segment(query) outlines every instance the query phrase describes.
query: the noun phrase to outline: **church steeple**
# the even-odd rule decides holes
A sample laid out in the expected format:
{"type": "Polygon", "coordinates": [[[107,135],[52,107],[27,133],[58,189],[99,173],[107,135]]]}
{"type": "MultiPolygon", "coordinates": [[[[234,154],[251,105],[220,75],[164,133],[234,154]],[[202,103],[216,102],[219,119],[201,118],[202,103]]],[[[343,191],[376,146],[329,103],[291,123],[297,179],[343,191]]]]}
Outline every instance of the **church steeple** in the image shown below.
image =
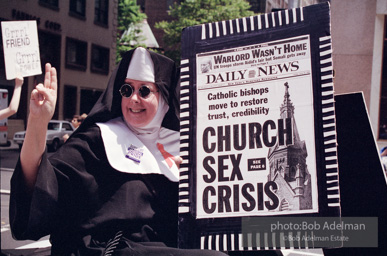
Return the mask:
{"type": "Polygon", "coordinates": [[[297,163],[296,168],[296,172],[295,176],[296,182],[296,188],[295,186],[294,191],[296,195],[297,196],[302,196],[304,191],[304,187],[303,182],[304,176],[301,169],[300,163],[297,163]]]}
{"type": "Polygon", "coordinates": [[[293,104],[290,99],[289,88],[288,82],[285,82],[284,87],[285,85],[285,90],[284,99],[283,103],[280,108],[281,114],[281,118],[283,119],[288,118],[292,118],[294,115],[294,108],[293,104]]]}
{"type": "Polygon", "coordinates": [[[281,145],[277,142],[273,147],[269,148],[268,156],[270,169],[268,179],[283,184],[281,188],[278,189],[280,197],[280,199],[289,204],[289,209],[310,209],[312,204],[311,201],[311,190],[310,175],[308,171],[308,167],[306,162],[307,154],[306,144],[305,141],[300,139],[295,118],[295,107],[290,99],[289,86],[288,82],[284,83],[285,91],[283,101],[280,106],[280,119],[290,119],[292,127],[291,131],[293,137],[292,144],[281,145]],[[288,192],[292,190],[292,194],[288,192]]]}

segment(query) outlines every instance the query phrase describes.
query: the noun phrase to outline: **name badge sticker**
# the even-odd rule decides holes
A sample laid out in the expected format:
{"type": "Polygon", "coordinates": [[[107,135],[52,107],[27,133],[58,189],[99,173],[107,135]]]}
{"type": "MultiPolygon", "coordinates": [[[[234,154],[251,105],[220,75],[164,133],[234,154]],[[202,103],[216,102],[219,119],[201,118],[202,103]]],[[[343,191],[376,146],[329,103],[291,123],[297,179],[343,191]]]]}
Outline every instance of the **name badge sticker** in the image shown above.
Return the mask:
{"type": "Polygon", "coordinates": [[[143,149],[137,147],[131,144],[128,148],[128,151],[126,155],[125,154],[126,158],[130,159],[140,164],[141,158],[143,155],[143,149]]]}

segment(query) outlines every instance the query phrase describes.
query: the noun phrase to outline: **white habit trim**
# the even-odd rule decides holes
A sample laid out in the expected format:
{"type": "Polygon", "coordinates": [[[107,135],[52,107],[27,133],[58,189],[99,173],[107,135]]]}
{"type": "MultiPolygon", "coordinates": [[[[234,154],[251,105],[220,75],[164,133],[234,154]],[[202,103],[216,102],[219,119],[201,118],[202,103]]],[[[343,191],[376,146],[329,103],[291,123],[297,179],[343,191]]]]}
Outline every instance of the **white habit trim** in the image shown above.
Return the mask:
{"type": "Polygon", "coordinates": [[[120,116],[105,123],[97,123],[100,129],[108,160],[111,166],[118,171],[127,173],[140,174],[164,174],[170,181],[177,182],[179,179],[179,171],[175,163],[170,159],[166,159],[163,157],[167,154],[164,151],[164,156],[157,147],[157,143],[162,144],[165,151],[173,156],[179,156],[179,142],[180,136],[178,132],[161,127],[159,134],[159,138],[155,141],[154,145],[145,146],[127,126],[120,116]],[[135,147],[137,152],[142,152],[143,153],[138,162],[127,157],[128,149],[131,145],[135,147]]]}

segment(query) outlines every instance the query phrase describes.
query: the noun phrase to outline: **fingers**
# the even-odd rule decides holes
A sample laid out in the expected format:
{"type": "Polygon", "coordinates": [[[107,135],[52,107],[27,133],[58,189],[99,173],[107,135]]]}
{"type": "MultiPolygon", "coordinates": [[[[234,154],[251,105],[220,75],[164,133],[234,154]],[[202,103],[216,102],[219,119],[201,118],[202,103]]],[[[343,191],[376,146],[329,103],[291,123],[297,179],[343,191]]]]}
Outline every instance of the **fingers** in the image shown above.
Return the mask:
{"type": "MultiPolygon", "coordinates": [[[[38,89],[34,89],[33,91],[32,89],[31,96],[31,100],[34,101],[38,101],[38,102],[43,100],[44,98],[42,94],[38,92],[40,91],[38,89]]],[[[42,86],[44,85],[40,84],[42,86]]],[[[40,86],[39,85],[37,86],[36,87],[40,86]]]]}
{"type": "Polygon", "coordinates": [[[51,67],[50,71],[51,79],[50,88],[56,91],[57,89],[57,73],[55,68],[53,67],[51,67]]]}
{"type": "Polygon", "coordinates": [[[51,84],[51,65],[50,63],[46,63],[45,68],[45,72],[44,85],[46,88],[50,88],[51,84]]]}
{"type": "Polygon", "coordinates": [[[174,159],[175,163],[178,168],[180,168],[180,164],[184,161],[183,160],[180,156],[175,156],[174,159]]]}
{"type": "Polygon", "coordinates": [[[50,65],[52,64],[48,63],[45,66],[45,78],[44,85],[47,89],[48,88],[52,89],[56,91],[57,89],[57,73],[55,68],[50,65]]]}
{"type": "Polygon", "coordinates": [[[45,87],[40,82],[31,93],[31,100],[35,100],[40,101],[44,100],[45,97],[47,97],[47,93],[45,87]]]}
{"type": "Polygon", "coordinates": [[[39,100],[41,100],[45,98],[49,98],[53,96],[56,97],[57,89],[57,75],[56,68],[52,67],[50,63],[46,63],[45,67],[45,71],[44,84],[39,83],[36,87],[36,89],[40,97],[35,97],[35,99],[39,98],[39,100]]]}
{"type": "Polygon", "coordinates": [[[30,113],[33,118],[48,122],[52,117],[54,113],[55,109],[57,93],[57,74],[56,69],[52,67],[48,62],[45,67],[44,83],[40,83],[35,87],[31,93],[30,104],[30,113]]]}
{"type": "Polygon", "coordinates": [[[36,91],[38,95],[39,96],[34,98],[37,99],[40,101],[46,99],[51,99],[52,96],[49,88],[45,87],[44,85],[40,83],[35,87],[34,91],[36,91]]]}
{"type": "MultiPolygon", "coordinates": [[[[49,92],[52,96],[56,97],[57,91],[57,73],[55,68],[51,66],[51,64],[50,63],[46,63],[45,67],[45,71],[44,86],[39,89],[39,92],[44,94],[44,97],[48,97],[48,94],[49,92]],[[49,90],[51,92],[42,91],[43,88],[45,88],[49,90]]],[[[38,88],[39,84],[37,87],[38,88]]]]}

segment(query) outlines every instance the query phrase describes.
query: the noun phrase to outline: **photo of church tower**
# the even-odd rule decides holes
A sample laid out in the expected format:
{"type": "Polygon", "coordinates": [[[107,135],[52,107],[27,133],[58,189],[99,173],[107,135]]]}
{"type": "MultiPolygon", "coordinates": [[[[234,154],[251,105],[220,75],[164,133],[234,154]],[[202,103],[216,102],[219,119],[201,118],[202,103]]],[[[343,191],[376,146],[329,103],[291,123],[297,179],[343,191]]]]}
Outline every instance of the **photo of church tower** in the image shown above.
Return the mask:
{"type": "Polygon", "coordinates": [[[306,159],[308,155],[305,141],[300,139],[296,122],[294,116],[295,108],[290,99],[289,86],[287,82],[284,84],[285,88],[285,93],[283,102],[280,108],[280,118],[285,119],[290,118],[292,122],[293,140],[293,144],[289,145],[279,145],[278,143],[269,149],[268,157],[270,168],[268,178],[269,181],[277,182],[278,188],[275,192],[279,199],[280,203],[278,209],[275,211],[291,211],[308,209],[312,209],[312,200],[311,179],[306,162],[306,159]]]}

